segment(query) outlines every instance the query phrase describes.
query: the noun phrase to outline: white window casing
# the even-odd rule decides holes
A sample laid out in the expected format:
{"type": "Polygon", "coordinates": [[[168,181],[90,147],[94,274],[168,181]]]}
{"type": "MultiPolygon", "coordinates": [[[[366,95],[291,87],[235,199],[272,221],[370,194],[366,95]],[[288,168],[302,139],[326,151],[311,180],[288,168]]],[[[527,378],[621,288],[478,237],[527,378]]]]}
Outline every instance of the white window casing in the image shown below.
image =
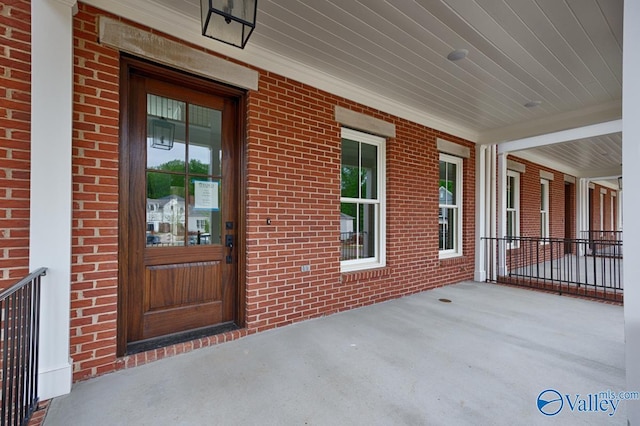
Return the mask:
{"type": "MultiPolygon", "coordinates": [[[[345,143],[351,146],[358,145],[358,151],[356,155],[358,164],[349,164],[348,167],[355,167],[359,176],[358,194],[350,194],[353,196],[341,196],[341,272],[349,272],[384,267],[386,264],[386,139],[381,137],[343,127],[341,134],[342,138],[343,160],[345,156],[345,143]],[[375,172],[364,165],[362,147],[376,147],[375,172]],[[356,212],[355,217],[344,212],[344,206],[354,205],[356,212]],[[375,174],[375,182],[366,185],[375,174]],[[375,187],[375,195],[371,189],[375,187]],[[367,194],[362,194],[363,188],[367,194]]],[[[344,185],[344,175],[346,164],[341,164],[342,184],[344,185]]]]}
{"type": "Polygon", "coordinates": [[[438,225],[439,229],[439,259],[463,256],[462,244],[463,212],[463,159],[459,157],[443,153],[439,153],[439,167],[440,173],[438,189],[439,193],[438,225]],[[455,166],[455,175],[450,176],[449,171],[452,165],[455,166]],[[449,182],[453,182],[452,189],[455,188],[453,192],[448,189],[449,182]],[[446,175],[442,176],[443,165],[445,174],[446,175]]]}

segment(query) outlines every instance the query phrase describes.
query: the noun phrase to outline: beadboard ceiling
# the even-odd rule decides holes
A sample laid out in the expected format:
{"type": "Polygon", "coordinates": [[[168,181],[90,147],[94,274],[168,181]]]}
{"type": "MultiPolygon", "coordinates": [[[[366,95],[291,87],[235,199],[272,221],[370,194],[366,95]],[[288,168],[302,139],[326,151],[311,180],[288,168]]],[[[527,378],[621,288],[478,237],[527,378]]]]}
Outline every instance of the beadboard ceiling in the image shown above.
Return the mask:
{"type": "MultiPolygon", "coordinates": [[[[86,0],[90,4],[235,58],[405,118],[481,143],[497,143],[621,118],[623,0],[258,0],[257,26],[244,51],[200,36],[200,0],[86,0]],[[455,49],[467,49],[468,57],[454,62],[446,56],[455,49]],[[540,103],[529,109],[524,105],[531,101],[540,103]]],[[[561,171],[581,176],[621,167],[621,134],[614,134],[574,142],[531,149],[519,154],[559,167],[561,171]]]]}

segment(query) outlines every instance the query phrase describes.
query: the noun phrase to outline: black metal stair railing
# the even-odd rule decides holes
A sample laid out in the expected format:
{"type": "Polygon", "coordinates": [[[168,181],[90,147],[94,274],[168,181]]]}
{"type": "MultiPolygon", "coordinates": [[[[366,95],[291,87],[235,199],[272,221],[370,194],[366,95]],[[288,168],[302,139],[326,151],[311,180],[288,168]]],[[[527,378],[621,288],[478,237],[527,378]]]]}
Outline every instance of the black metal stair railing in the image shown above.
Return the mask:
{"type": "Polygon", "coordinates": [[[33,272],[16,284],[0,293],[0,343],[1,383],[0,422],[1,426],[18,425],[26,425],[38,405],[38,349],[41,279],[46,273],[46,268],[40,268],[33,272]]]}

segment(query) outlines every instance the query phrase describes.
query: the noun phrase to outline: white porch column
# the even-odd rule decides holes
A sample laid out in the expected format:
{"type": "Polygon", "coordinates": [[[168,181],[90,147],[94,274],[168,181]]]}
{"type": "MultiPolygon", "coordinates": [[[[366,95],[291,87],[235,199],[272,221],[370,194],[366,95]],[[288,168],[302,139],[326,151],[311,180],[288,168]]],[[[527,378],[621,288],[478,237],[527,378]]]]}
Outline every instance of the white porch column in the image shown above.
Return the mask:
{"type": "Polygon", "coordinates": [[[490,193],[487,192],[487,180],[491,180],[490,175],[490,171],[487,166],[487,155],[488,147],[484,145],[476,145],[476,210],[475,221],[476,227],[475,250],[475,262],[474,281],[482,282],[486,281],[487,276],[486,265],[487,256],[486,251],[488,244],[480,238],[489,237],[487,227],[489,211],[488,209],[490,200],[489,199],[490,193]]]}
{"type": "MultiPolygon", "coordinates": [[[[497,174],[498,178],[497,185],[497,199],[498,211],[496,212],[497,216],[497,238],[504,238],[507,233],[506,215],[507,211],[506,186],[507,176],[507,153],[499,152],[497,155],[497,174]]],[[[505,255],[506,251],[506,245],[501,240],[498,245],[498,252],[497,257],[498,264],[497,271],[498,275],[503,276],[507,275],[506,264],[506,259],[505,255]]]]}
{"type": "Polygon", "coordinates": [[[48,268],[47,276],[42,280],[39,361],[39,396],[42,400],[71,392],[72,368],[69,354],[70,290],[72,194],[71,169],[73,78],[73,67],[72,10],[76,1],[66,0],[42,0],[31,2],[32,33],[31,157],[30,270],[43,266],[48,268]]]}
{"type": "MultiPolygon", "coordinates": [[[[589,230],[589,188],[590,180],[585,178],[581,178],[577,180],[576,205],[576,239],[586,238],[586,236],[581,232],[589,230]]],[[[585,244],[578,244],[578,256],[584,256],[586,247],[585,244]]]]}
{"type": "MultiPolygon", "coordinates": [[[[633,219],[640,209],[640,191],[636,189],[640,186],[640,146],[638,142],[640,138],[640,102],[640,50],[634,47],[640,43],[640,28],[637,24],[640,20],[640,2],[627,0],[624,2],[623,75],[623,184],[625,188],[633,188],[624,192],[623,217],[633,219]]],[[[624,254],[623,271],[626,363],[627,391],[640,391],[640,263],[636,260],[640,250],[640,220],[627,220],[624,226],[624,254]]],[[[627,414],[630,426],[640,426],[640,401],[627,401],[627,414]]]]}

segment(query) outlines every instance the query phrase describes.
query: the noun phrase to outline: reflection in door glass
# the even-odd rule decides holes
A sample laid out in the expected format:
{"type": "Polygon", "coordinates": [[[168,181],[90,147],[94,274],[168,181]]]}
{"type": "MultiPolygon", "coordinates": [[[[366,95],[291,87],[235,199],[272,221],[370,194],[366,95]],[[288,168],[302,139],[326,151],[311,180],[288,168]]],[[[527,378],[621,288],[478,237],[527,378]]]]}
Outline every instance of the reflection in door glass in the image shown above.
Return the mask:
{"type": "Polygon", "coordinates": [[[221,189],[222,181],[221,111],[149,94],[147,98],[147,160],[146,247],[167,247],[221,244],[221,189]]]}

